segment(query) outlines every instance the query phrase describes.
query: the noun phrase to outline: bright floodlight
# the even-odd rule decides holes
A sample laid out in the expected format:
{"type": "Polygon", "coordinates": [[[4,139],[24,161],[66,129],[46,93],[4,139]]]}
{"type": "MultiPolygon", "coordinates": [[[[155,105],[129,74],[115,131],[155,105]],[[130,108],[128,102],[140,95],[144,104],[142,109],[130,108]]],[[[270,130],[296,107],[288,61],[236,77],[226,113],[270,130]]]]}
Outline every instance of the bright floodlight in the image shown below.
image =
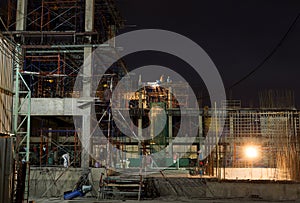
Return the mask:
{"type": "Polygon", "coordinates": [[[247,158],[251,158],[251,159],[259,157],[258,156],[258,151],[257,147],[253,146],[246,146],[245,150],[245,154],[247,158]]]}

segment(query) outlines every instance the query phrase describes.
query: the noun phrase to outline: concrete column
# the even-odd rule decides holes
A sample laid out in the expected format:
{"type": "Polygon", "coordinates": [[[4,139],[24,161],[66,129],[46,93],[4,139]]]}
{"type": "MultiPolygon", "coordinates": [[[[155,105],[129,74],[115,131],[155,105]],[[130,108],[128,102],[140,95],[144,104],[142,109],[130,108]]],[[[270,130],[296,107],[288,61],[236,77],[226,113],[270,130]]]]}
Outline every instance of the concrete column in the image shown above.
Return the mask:
{"type": "Polygon", "coordinates": [[[115,47],[115,42],[114,38],[116,33],[116,29],[115,25],[110,25],[109,28],[109,36],[107,37],[109,37],[108,41],[109,39],[109,44],[111,47],[115,47]]]}
{"type": "MultiPolygon", "coordinates": [[[[82,148],[81,161],[81,167],[85,169],[89,167],[89,155],[91,151],[90,139],[91,129],[91,107],[92,99],[91,95],[92,83],[91,84],[92,69],[93,65],[92,64],[92,47],[85,47],[84,50],[84,56],[83,79],[83,86],[82,97],[86,100],[87,104],[83,112],[82,119],[82,131],[81,138],[83,149],[82,148]]],[[[85,32],[89,32],[93,31],[94,27],[94,0],[86,0],[85,9],[85,32]]],[[[91,37],[88,37],[88,41],[91,42],[91,37]]]]}
{"type": "Polygon", "coordinates": [[[90,122],[90,112],[87,111],[90,111],[90,107],[87,107],[85,110],[86,114],[82,116],[82,136],[81,141],[82,145],[81,162],[81,167],[85,169],[87,169],[89,166],[89,155],[91,151],[90,148],[90,135],[91,131],[90,122]]]}
{"type": "Polygon", "coordinates": [[[90,47],[85,47],[84,50],[84,56],[83,77],[83,86],[82,97],[87,103],[84,108],[83,114],[82,117],[82,131],[81,138],[83,149],[82,148],[81,161],[81,167],[84,168],[88,168],[89,166],[89,161],[90,145],[91,122],[90,118],[91,114],[91,105],[92,101],[91,94],[91,86],[92,64],[92,48],[90,47]]]}
{"type": "Polygon", "coordinates": [[[91,96],[92,82],[91,84],[92,68],[92,47],[85,47],[84,50],[84,58],[83,75],[83,86],[82,97],[86,98],[90,98],[91,96]]]}
{"type": "Polygon", "coordinates": [[[94,4],[95,0],[86,0],[85,11],[85,31],[88,32],[92,32],[94,29],[94,4]]]}
{"type": "Polygon", "coordinates": [[[26,29],[26,23],[27,7],[27,0],[18,0],[17,4],[16,19],[16,31],[22,31],[26,29]]]}

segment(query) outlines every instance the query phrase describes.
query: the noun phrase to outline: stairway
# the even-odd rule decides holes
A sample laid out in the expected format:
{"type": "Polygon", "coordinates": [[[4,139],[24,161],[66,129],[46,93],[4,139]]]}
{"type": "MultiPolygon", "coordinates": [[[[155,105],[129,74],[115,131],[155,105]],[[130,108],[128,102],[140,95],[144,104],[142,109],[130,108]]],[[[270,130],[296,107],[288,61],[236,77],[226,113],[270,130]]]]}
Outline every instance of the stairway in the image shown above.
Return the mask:
{"type": "Polygon", "coordinates": [[[145,195],[145,183],[139,175],[122,175],[118,176],[109,176],[104,179],[103,183],[103,187],[101,190],[103,199],[120,199],[124,200],[131,199],[139,199],[139,194],[142,199],[145,195]]]}

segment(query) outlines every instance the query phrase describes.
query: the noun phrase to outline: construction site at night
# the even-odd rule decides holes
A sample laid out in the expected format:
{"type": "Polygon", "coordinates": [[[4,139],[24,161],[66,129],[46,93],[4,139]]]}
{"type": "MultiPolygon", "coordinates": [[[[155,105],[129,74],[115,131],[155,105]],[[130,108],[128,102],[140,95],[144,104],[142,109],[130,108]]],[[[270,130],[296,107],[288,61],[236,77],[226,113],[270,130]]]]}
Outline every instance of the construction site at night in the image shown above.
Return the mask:
{"type": "Polygon", "coordinates": [[[127,47],[119,47],[117,36],[128,23],[120,11],[118,1],[112,0],[6,0],[0,15],[0,203],[77,202],[144,202],[183,202],[282,201],[296,202],[300,200],[300,111],[296,108],[294,90],[281,90],[276,89],[259,92],[257,107],[253,105],[245,106],[242,100],[232,99],[228,96],[219,101],[211,99],[209,105],[205,100],[206,93],[194,96],[188,79],[172,76],[173,72],[162,72],[151,78],[151,71],[146,74],[132,72],[122,54],[127,47]]]}

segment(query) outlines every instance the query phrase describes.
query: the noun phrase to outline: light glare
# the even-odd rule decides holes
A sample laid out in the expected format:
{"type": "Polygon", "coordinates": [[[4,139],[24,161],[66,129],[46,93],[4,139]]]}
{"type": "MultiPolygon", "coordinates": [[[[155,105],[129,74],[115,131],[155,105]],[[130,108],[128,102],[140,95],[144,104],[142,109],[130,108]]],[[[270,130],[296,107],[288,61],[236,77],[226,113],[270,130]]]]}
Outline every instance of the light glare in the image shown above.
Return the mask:
{"type": "Polygon", "coordinates": [[[258,156],[258,151],[257,147],[251,146],[247,146],[245,149],[245,154],[247,158],[252,158],[250,159],[254,158],[257,158],[258,156]]]}

